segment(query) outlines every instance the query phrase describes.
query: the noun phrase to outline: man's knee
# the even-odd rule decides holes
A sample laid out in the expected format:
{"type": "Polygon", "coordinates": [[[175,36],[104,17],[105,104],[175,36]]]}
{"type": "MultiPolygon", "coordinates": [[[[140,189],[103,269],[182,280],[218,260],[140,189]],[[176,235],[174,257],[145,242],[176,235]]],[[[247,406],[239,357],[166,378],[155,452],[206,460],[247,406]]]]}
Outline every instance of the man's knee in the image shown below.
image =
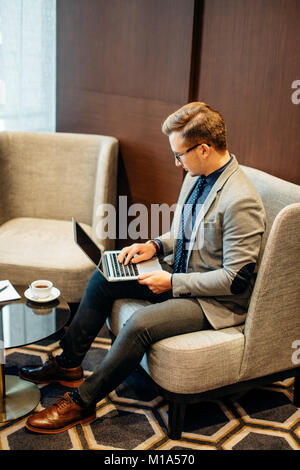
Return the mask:
{"type": "Polygon", "coordinates": [[[134,312],[131,316],[125,323],[122,329],[124,334],[126,334],[130,340],[142,341],[145,344],[151,344],[151,337],[149,333],[149,329],[146,321],[145,320],[144,311],[144,307],[134,312]]]}
{"type": "Polygon", "coordinates": [[[91,276],[90,280],[97,283],[101,283],[105,282],[106,283],[108,282],[105,278],[103,274],[97,269],[95,269],[91,276]]]}
{"type": "Polygon", "coordinates": [[[95,289],[100,289],[105,291],[109,283],[103,275],[96,269],[93,273],[90,279],[88,284],[88,288],[95,289]]]}

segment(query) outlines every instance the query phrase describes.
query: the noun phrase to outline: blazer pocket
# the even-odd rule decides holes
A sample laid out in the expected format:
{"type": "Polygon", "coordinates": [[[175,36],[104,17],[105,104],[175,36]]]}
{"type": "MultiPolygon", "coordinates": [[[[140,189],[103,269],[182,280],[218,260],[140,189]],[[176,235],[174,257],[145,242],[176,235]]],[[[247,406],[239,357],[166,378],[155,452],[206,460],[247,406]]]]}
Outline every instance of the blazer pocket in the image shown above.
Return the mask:
{"type": "Polygon", "coordinates": [[[222,253],[223,243],[222,230],[220,224],[216,222],[207,222],[205,221],[200,224],[198,237],[197,238],[198,245],[203,252],[208,252],[212,254],[222,253]]]}

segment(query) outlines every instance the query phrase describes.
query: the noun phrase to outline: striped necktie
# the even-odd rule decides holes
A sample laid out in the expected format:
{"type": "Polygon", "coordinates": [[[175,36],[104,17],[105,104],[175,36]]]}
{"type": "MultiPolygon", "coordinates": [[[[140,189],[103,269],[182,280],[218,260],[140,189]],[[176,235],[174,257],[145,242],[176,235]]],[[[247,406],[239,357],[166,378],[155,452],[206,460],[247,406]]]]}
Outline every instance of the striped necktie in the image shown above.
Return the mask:
{"type": "Polygon", "coordinates": [[[174,264],[173,273],[178,273],[186,271],[186,257],[187,251],[185,247],[187,241],[186,236],[186,232],[187,224],[191,222],[191,217],[196,206],[197,202],[203,191],[206,181],[205,176],[201,176],[198,180],[188,202],[184,207],[182,211],[181,229],[174,260],[174,264]]]}

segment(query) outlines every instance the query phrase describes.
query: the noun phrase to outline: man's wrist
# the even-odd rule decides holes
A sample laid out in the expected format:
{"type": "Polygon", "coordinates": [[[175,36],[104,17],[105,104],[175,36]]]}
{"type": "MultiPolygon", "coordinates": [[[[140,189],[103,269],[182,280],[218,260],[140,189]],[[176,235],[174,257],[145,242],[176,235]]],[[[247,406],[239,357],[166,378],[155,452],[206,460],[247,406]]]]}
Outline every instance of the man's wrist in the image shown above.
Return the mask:
{"type": "Polygon", "coordinates": [[[152,244],[154,247],[156,251],[156,254],[159,254],[160,250],[160,245],[154,240],[149,240],[145,243],[148,244],[152,244]]]}

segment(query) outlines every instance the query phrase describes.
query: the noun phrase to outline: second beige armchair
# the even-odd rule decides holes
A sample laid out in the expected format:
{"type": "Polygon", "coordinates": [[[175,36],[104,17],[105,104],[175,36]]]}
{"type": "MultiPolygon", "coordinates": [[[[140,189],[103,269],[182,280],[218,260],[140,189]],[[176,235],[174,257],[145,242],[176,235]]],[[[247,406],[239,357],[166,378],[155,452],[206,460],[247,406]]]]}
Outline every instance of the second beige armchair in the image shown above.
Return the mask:
{"type": "Polygon", "coordinates": [[[97,243],[107,249],[114,248],[114,240],[100,239],[97,228],[101,218],[100,204],[116,204],[118,148],[118,141],[113,137],[95,135],[56,133],[1,132],[0,137],[0,279],[8,279],[15,285],[27,285],[35,279],[50,279],[60,290],[66,301],[71,303],[79,301],[94,267],[73,241],[71,217],[76,218],[97,243]]]}

